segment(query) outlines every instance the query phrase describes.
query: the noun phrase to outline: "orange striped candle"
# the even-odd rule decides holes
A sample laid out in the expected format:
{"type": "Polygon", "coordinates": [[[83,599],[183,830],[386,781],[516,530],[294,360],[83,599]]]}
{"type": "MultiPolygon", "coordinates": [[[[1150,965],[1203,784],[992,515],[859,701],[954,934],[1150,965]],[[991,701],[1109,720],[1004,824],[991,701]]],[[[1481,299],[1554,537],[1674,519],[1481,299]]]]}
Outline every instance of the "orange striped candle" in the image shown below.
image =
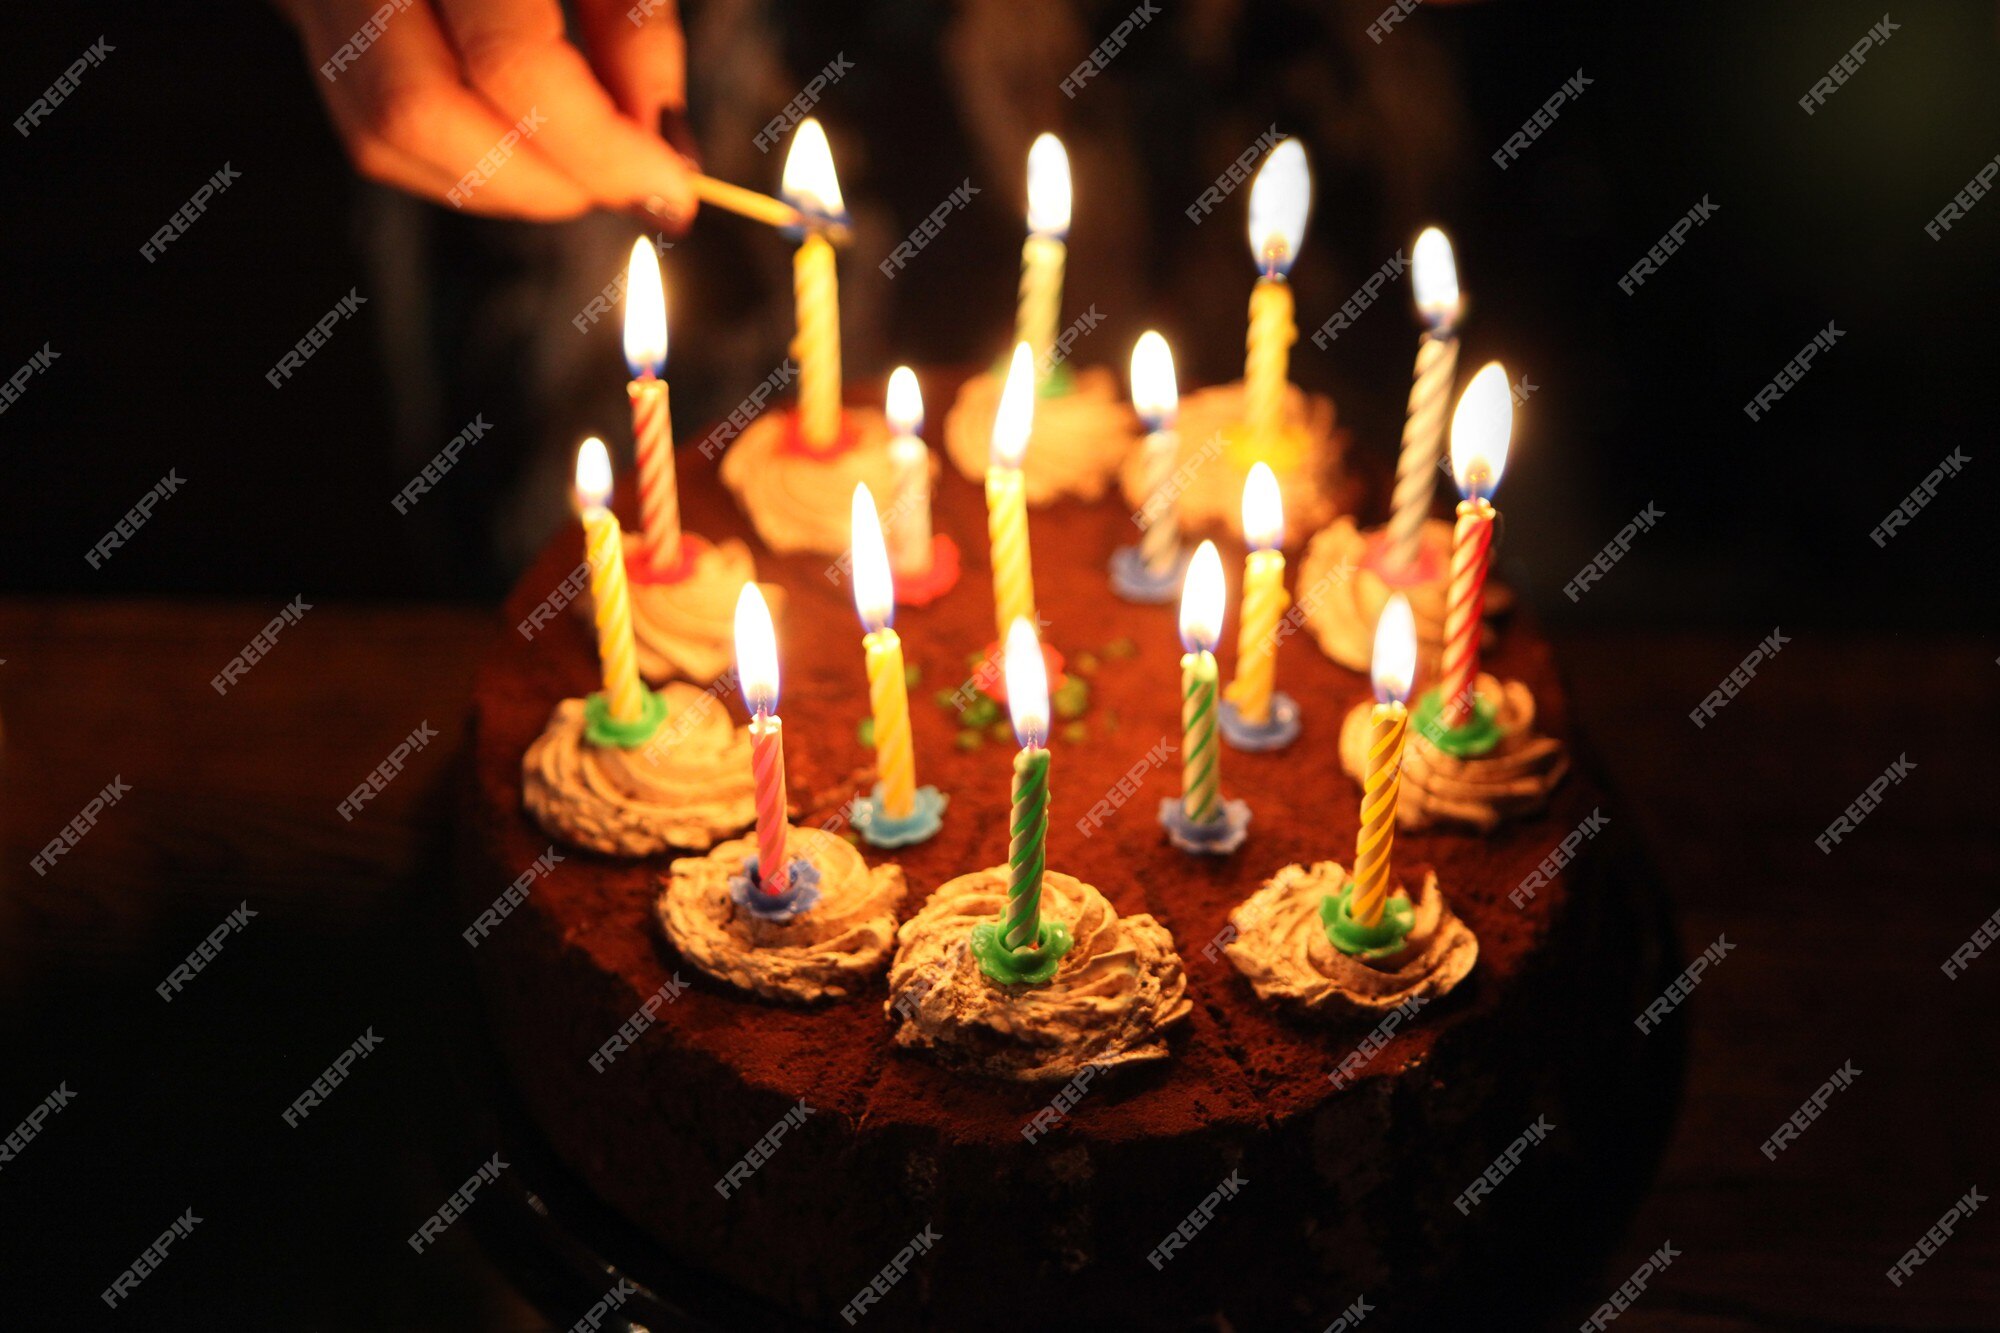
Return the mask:
{"type": "Polygon", "coordinates": [[[1371,673],[1377,702],[1370,715],[1370,734],[1353,879],[1355,887],[1348,914],[1360,926],[1373,927],[1380,922],[1391,887],[1390,865],[1400,785],[1400,769],[1408,717],[1406,705],[1415,667],[1416,642],[1413,618],[1407,599],[1399,592],[1389,599],[1377,624],[1371,673]]]}
{"type": "Polygon", "coordinates": [[[620,524],[608,507],[611,484],[611,469],[607,450],[601,440],[591,436],[580,448],[576,468],[576,490],[581,505],[603,683],[610,717],[626,724],[640,721],[644,712],[645,690],[638,673],[620,524]]]}

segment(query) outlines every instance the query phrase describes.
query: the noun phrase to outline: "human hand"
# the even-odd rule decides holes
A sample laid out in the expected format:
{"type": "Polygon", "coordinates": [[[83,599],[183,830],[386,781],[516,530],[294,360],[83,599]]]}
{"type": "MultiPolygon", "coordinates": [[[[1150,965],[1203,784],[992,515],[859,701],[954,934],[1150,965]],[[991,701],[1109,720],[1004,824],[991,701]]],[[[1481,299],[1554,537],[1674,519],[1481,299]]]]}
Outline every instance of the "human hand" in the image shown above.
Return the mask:
{"type": "Polygon", "coordinates": [[[318,88],[356,170],[368,177],[471,212],[545,220],[573,217],[594,208],[643,209],[669,229],[682,230],[697,209],[686,162],[655,131],[662,110],[681,111],[685,96],[684,44],[673,0],[575,0],[588,57],[566,40],[559,0],[276,0],[299,28],[318,88]]]}

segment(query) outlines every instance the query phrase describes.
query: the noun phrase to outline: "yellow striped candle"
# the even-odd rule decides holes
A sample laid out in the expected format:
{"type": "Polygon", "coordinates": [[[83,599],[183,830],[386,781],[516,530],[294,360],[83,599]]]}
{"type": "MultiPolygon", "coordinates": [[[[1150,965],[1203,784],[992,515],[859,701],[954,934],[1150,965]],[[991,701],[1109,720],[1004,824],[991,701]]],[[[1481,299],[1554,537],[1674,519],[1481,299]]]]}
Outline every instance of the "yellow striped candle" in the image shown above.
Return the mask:
{"type": "Polygon", "coordinates": [[[1030,233],[1024,245],[1018,298],[1016,339],[1030,346],[1038,389],[1052,368],[1052,351],[1057,337],[1066,254],[1064,239],[1070,224],[1072,191],[1069,161],[1061,140],[1046,132],[1034,140],[1028,158],[1028,223],[1030,233]]]}
{"type": "Polygon", "coordinates": [[[808,229],[794,257],[794,276],[797,328],[791,351],[798,368],[801,432],[808,447],[821,450],[833,448],[839,438],[842,377],[835,251],[819,227],[844,218],[844,205],[827,138],[816,119],[806,118],[796,130],[783,172],[782,195],[806,216],[808,229]]]}
{"type": "Polygon", "coordinates": [[[1018,618],[1037,625],[1024,482],[1020,465],[1031,429],[1034,405],[1034,383],[1030,348],[1017,342],[992,431],[986,486],[998,640],[1004,644],[1010,625],[1018,618]]]}
{"type": "Polygon", "coordinates": [[[1428,327],[1420,342],[1407,409],[1387,532],[1384,565],[1389,573],[1402,575],[1417,558],[1422,527],[1431,510],[1434,482],[1444,443],[1446,412],[1456,368],[1458,344],[1456,326],[1462,305],[1451,242],[1441,230],[1432,226],[1421,233],[1414,245],[1411,265],[1416,304],[1428,327]]]}
{"type": "Polygon", "coordinates": [[[1208,824],[1223,815],[1219,782],[1220,754],[1217,707],[1217,667],[1212,651],[1219,640],[1225,597],[1220,557],[1212,541],[1203,541],[1197,549],[1184,579],[1179,621],[1184,653],[1182,660],[1182,811],[1189,823],[1208,824]]]}
{"type": "Polygon", "coordinates": [[[664,291],[657,257],[650,240],[641,237],[634,245],[628,268],[623,347],[633,377],[628,386],[640,487],[641,545],[646,567],[655,573],[674,569],[680,560],[681,530],[668,391],[662,376],[667,354],[667,330],[664,291]]]}
{"type": "Polygon", "coordinates": [[[1254,442],[1274,439],[1282,429],[1289,351],[1297,335],[1293,314],[1293,299],[1286,279],[1301,244],[1310,204],[1312,178],[1303,149],[1296,139],[1285,139],[1270,151],[1253,182],[1249,204],[1249,242],[1261,275],[1251,298],[1245,372],[1245,425],[1254,442]]]}
{"type": "Polygon", "coordinates": [[[1356,924],[1372,928],[1380,922],[1391,887],[1391,858],[1400,785],[1400,769],[1408,716],[1405,706],[1414,673],[1416,646],[1413,617],[1407,599],[1400,592],[1390,597],[1377,624],[1371,673],[1377,702],[1370,715],[1370,733],[1354,870],[1355,889],[1348,910],[1356,924]]]}
{"type": "Polygon", "coordinates": [[[914,812],[916,781],[904,659],[899,637],[891,625],[895,596],[887,552],[875,503],[865,484],[857,484],[852,501],[852,576],[857,610],[866,632],[864,642],[877,764],[882,786],[882,812],[893,821],[907,818],[914,812]]]}
{"type": "Polygon", "coordinates": [[[574,481],[582,512],[603,683],[609,714],[617,722],[636,723],[643,718],[645,691],[638,672],[620,523],[607,507],[611,486],[611,469],[607,450],[601,440],[591,436],[579,450],[574,481]]]}
{"type": "Polygon", "coordinates": [[[1227,694],[1243,721],[1259,727],[1270,722],[1280,621],[1291,602],[1284,585],[1285,558],[1281,549],[1284,533],[1281,493],[1269,465],[1260,461],[1253,466],[1245,485],[1242,502],[1243,530],[1250,550],[1246,560],[1236,673],[1227,694]]]}

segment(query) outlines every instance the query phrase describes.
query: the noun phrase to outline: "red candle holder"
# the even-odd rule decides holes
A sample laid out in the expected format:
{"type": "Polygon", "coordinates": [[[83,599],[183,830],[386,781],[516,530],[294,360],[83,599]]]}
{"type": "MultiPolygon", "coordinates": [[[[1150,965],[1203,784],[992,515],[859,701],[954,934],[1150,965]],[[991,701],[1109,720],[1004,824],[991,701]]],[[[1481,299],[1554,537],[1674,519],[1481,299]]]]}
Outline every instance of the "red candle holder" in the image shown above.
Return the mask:
{"type": "Polygon", "coordinates": [[[626,567],[628,578],[633,584],[668,585],[682,583],[694,573],[702,556],[713,549],[707,539],[684,530],[679,539],[678,558],[672,566],[661,568],[652,567],[643,557],[643,545],[635,540],[628,544],[626,567]]]}
{"type": "Polygon", "coordinates": [[[928,606],[956,586],[961,572],[960,553],[954,540],[946,534],[938,533],[933,535],[931,563],[928,569],[919,573],[909,574],[898,572],[894,575],[896,602],[901,605],[919,607],[928,606]]]}

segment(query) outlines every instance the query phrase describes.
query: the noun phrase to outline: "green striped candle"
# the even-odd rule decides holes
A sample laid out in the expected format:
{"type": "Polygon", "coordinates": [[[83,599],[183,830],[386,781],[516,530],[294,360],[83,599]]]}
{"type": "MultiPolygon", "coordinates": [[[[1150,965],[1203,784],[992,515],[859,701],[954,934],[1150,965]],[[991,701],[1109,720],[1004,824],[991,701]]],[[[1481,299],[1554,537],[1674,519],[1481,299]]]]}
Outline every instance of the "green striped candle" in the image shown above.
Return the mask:
{"type": "Polygon", "coordinates": [[[1050,754],[1046,748],[1049,712],[1046,665],[1032,625],[1024,618],[1015,618],[1009,626],[1004,658],[1010,714],[1022,748],[1014,760],[1010,830],[1008,903],[1002,920],[1001,941],[1010,951],[1036,947],[1040,936],[1039,905],[1046,859],[1050,754]]]}
{"type": "Polygon", "coordinates": [[[1182,749],[1183,813],[1191,823],[1208,823],[1221,816],[1217,704],[1218,669],[1212,650],[1219,639],[1223,612],[1224,585],[1220,556],[1212,541],[1203,541],[1193,557],[1184,581],[1180,614],[1180,631],[1185,653],[1182,659],[1182,749]]]}

